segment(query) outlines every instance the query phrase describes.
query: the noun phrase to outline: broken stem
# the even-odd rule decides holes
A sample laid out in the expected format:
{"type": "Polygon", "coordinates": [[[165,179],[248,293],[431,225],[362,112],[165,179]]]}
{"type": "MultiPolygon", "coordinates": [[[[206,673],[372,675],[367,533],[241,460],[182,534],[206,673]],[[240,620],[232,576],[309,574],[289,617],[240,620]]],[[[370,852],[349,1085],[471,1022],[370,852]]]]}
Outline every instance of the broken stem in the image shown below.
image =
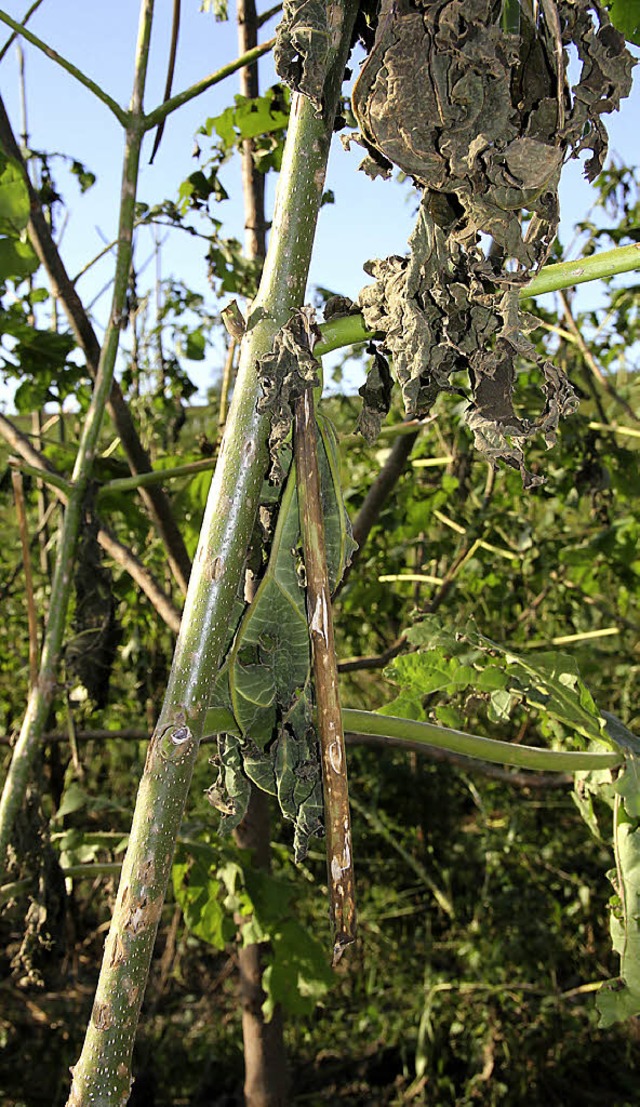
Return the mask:
{"type": "Polygon", "coordinates": [[[334,638],[331,599],[328,575],[317,450],[317,435],[312,388],[307,388],[295,402],[294,447],[300,519],[306,577],[308,619],[312,651],[318,730],[322,764],[328,879],[333,940],[333,965],[338,962],[345,948],[356,940],[355,886],[346,764],[346,753],[338,686],[338,674],[334,638]]]}

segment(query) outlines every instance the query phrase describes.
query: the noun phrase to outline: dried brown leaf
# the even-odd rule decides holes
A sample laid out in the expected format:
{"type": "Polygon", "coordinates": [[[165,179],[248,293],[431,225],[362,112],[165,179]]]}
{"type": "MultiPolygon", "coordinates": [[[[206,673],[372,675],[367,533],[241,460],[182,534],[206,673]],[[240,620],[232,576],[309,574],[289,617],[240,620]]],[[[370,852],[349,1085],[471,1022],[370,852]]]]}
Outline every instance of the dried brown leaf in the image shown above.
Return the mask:
{"type": "Polygon", "coordinates": [[[315,323],[313,309],[302,307],[276,335],[272,352],[266,355],[256,363],[263,394],[257,406],[259,412],[268,412],[270,416],[269,450],[271,462],[270,479],[279,484],[283,476],[278,453],[290,432],[293,416],[293,402],[308,386],[317,387],[319,383],[318,370],[319,364],[312,351],[320,333],[315,323]]]}
{"type": "Polygon", "coordinates": [[[322,0],[284,0],[282,20],[277,29],[277,38],[274,50],[274,62],[277,73],[290,87],[308,97],[319,114],[322,109],[322,96],[330,58],[331,35],[330,20],[330,7],[322,0]]]}

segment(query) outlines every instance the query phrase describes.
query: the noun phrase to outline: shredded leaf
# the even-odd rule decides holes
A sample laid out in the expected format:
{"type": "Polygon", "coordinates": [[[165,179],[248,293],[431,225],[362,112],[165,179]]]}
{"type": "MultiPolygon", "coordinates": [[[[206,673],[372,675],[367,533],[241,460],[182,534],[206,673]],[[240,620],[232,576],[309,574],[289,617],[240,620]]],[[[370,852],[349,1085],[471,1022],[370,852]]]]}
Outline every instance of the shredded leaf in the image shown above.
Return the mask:
{"type": "Polygon", "coordinates": [[[275,337],[273,351],[263,357],[257,364],[263,395],[258,404],[258,410],[270,414],[269,450],[271,461],[270,479],[277,483],[281,482],[283,473],[280,457],[280,451],[290,432],[293,416],[293,402],[309,386],[315,387],[319,385],[318,371],[319,365],[312,352],[320,333],[314,321],[312,308],[301,308],[275,337]]]}
{"type": "Polygon", "coordinates": [[[283,18],[277,29],[277,38],[274,50],[274,62],[277,74],[293,89],[305,95],[311,100],[318,114],[322,111],[322,96],[330,58],[331,35],[330,8],[323,0],[283,0],[283,18]]]}
{"type": "Polygon", "coordinates": [[[366,382],[359,388],[359,394],[363,399],[363,404],[356,428],[370,444],[377,439],[382,424],[390,409],[393,383],[388,361],[375,345],[370,345],[368,352],[373,354],[373,361],[367,375],[366,382]]]}
{"type": "Polygon", "coordinates": [[[408,258],[395,256],[364,266],[377,282],[361,291],[360,302],[367,327],[384,334],[409,417],[426,414],[441,391],[461,391],[450,383],[453,373],[468,372],[471,392],[467,418],[479,449],[493,461],[502,460],[521,471],[526,486],[542,481],[525,470],[523,444],[537,432],[552,446],[560,417],[575,410],[576,401],[565,375],[538,356],[525,336],[532,323],[519,310],[519,291],[547,257],[559,221],[557,186],[564,160],[590,150],[586,171],[590,180],[602,166],[607,146],[601,115],[616,108],[630,89],[632,61],[621,36],[597,2],[589,0],[544,0],[534,24],[527,6],[520,5],[520,32],[505,32],[500,23],[501,5],[487,0],[382,0],[374,42],[353,91],[353,107],[369,157],[364,168],[388,175],[394,163],[412,178],[424,192],[408,258]],[[522,358],[537,365],[543,377],[543,409],[536,417],[517,413],[513,398],[517,362],[522,358]],[[582,64],[578,84],[568,88],[565,49],[574,43],[582,64]]]}

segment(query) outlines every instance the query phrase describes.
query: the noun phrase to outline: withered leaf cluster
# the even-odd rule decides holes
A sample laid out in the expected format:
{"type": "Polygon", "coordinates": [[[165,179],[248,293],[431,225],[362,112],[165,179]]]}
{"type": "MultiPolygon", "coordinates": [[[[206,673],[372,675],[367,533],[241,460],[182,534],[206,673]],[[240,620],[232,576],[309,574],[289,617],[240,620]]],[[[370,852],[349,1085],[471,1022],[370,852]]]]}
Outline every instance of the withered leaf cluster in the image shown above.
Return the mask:
{"type": "Polygon", "coordinates": [[[277,29],[277,37],[274,49],[274,61],[276,72],[290,87],[308,97],[319,114],[322,109],[322,97],[329,61],[331,40],[330,17],[330,6],[323,0],[284,0],[282,20],[277,29]]]}
{"type": "Polygon", "coordinates": [[[281,483],[282,473],[279,452],[290,432],[293,416],[293,402],[308,386],[315,387],[319,385],[318,369],[319,365],[312,351],[320,333],[314,321],[313,308],[301,308],[276,335],[272,351],[258,361],[257,369],[262,390],[262,396],[257,405],[258,412],[269,412],[270,426],[268,445],[271,462],[270,479],[276,483],[281,483]]]}
{"type": "Polygon", "coordinates": [[[558,182],[564,161],[588,149],[587,175],[591,180],[601,169],[608,142],[601,115],[616,108],[630,89],[632,62],[622,38],[596,0],[545,0],[517,5],[518,26],[503,29],[503,4],[487,0],[382,0],[374,42],[354,88],[353,107],[369,155],[362,166],[374,176],[398,166],[424,191],[409,258],[393,257],[367,264],[377,283],[363,290],[360,301],[367,326],[383,332],[409,415],[425,415],[440,391],[452,389],[451,374],[467,370],[471,388],[468,420],[484,453],[519,467],[525,476],[521,444],[539,430],[551,444],[559,416],[576,405],[569,384],[557,369],[536,357],[518,308],[518,291],[546,259],[558,225],[558,182]],[[538,362],[544,378],[545,406],[535,421],[516,415],[512,397],[518,356],[538,362]],[[581,63],[579,81],[570,89],[567,75],[568,49],[573,46],[581,63]]]}

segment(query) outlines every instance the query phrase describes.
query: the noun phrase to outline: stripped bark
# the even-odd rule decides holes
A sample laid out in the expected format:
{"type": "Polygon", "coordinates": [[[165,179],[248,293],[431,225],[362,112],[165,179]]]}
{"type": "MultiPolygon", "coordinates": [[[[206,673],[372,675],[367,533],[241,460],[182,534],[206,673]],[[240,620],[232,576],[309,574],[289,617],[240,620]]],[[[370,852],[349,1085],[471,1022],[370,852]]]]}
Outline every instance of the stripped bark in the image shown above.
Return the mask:
{"type": "Polygon", "coordinates": [[[312,388],[308,388],[295,402],[294,451],[306,580],[309,627],[312,649],[314,680],[323,780],[324,812],[331,925],[333,934],[333,965],[337,963],[345,949],[356,940],[355,884],[346,765],[346,753],[338,686],[338,675],[327,564],[317,451],[317,437],[312,388]]]}

